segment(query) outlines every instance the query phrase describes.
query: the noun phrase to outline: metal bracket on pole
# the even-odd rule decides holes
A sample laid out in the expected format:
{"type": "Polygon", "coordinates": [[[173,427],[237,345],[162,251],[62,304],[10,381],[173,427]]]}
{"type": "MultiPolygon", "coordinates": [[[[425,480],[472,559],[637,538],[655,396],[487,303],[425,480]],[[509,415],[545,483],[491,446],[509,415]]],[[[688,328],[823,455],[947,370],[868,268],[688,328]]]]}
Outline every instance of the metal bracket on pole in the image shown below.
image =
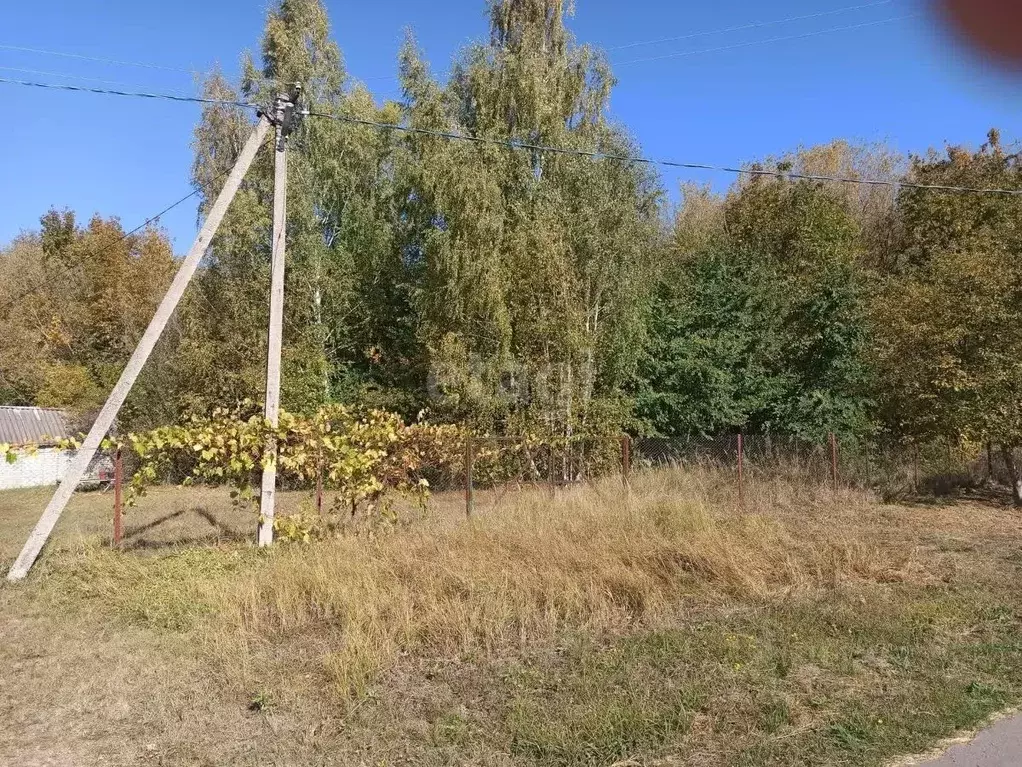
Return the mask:
{"type": "Polygon", "coordinates": [[[183,261],[172,283],[115,386],[52,498],[7,575],[9,581],[19,581],[25,578],[41,551],[104,438],[111,428],[119,411],[158,341],[199,265],[269,130],[270,122],[266,116],[261,116],[238,158],[188,254],[183,261]]]}
{"type": "Polygon", "coordinates": [[[276,147],[277,151],[285,151],[284,143],[297,126],[299,120],[304,113],[297,108],[302,92],[302,84],[294,83],[290,94],[279,94],[275,97],[273,107],[267,116],[271,123],[277,128],[276,147]]]}

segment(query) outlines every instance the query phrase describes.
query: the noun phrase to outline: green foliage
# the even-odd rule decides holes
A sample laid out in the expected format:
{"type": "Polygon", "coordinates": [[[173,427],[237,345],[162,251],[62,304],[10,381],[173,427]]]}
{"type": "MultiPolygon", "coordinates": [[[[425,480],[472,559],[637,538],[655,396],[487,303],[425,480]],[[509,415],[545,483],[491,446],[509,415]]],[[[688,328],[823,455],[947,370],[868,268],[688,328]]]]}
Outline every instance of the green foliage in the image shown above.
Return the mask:
{"type": "MultiPolygon", "coordinates": [[[[609,429],[601,420],[634,366],[643,333],[641,318],[657,243],[659,182],[643,168],[626,165],[412,136],[398,169],[403,215],[409,222],[404,248],[421,274],[415,305],[419,315],[419,337],[426,350],[439,409],[453,417],[471,419],[485,428],[508,428],[509,421],[555,434],[609,429]]],[[[605,118],[612,78],[601,52],[575,44],[564,23],[565,9],[561,3],[491,2],[489,43],[471,46],[460,55],[446,88],[435,82],[410,41],[402,55],[401,68],[409,124],[419,127],[622,154],[634,151],[630,138],[605,118]]]]}
{"type": "MultiPolygon", "coordinates": [[[[287,301],[285,307],[283,393],[285,405],[296,412],[311,413],[327,401],[356,399],[367,387],[409,388],[425,377],[417,363],[414,325],[407,316],[409,286],[396,244],[392,175],[395,138],[388,133],[321,120],[303,120],[289,140],[287,301]]],[[[176,377],[179,411],[206,412],[219,405],[260,395],[265,355],[266,298],[269,284],[270,220],[273,173],[269,151],[260,155],[213,244],[206,269],[199,277],[197,289],[184,306],[180,369],[176,377]]],[[[283,0],[268,12],[259,65],[248,55],[238,89],[216,74],[205,84],[209,95],[269,103],[284,83],[301,82],[303,105],[316,111],[384,121],[398,119],[394,106],[377,107],[368,91],[349,80],[330,30],[325,9],[319,0],[283,0]]],[[[210,105],[196,131],[195,180],[204,193],[204,207],[211,203],[251,127],[246,111],[210,105]]],[[[414,414],[421,397],[406,409],[414,414]]]]}
{"type": "MultiPolygon", "coordinates": [[[[729,227],[691,230],[693,216],[679,215],[674,264],[661,277],[650,312],[650,340],[640,366],[636,388],[636,413],[646,430],[665,435],[709,434],[731,430],[782,433],[819,441],[829,430],[852,436],[868,430],[865,350],[868,339],[862,279],[856,268],[857,228],[846,206],[817,184],[759,181],[738,188],[723,205],[729,227]]],[[[705,209],[706,198],[695,198],[705,209]]]]}
{"type": "Polygon", "coordinates": [[[773,369],[781,350],[778,295],[763,289],[771,285],[763,269],[742,252],[710,251],[702,253],[659,284],[650,315],[650,341],[640,367],[635,411],[648,430],[667,436],[722,432],[747,426],[756,415],[769,413],[769,405],[779,400],[786,388],[783,370],[778,378],[773,369]]]}
{"type": "MultiPolygon", "coordinates": [[[[360,508],[369,516],[390,514],[391,494],[410,497],[423,507],[431,489],[424,472],[449,470],[464,454],[464,434],[458,427],[433,425],[423,422],[405,424],[399,416],[381,411],[356,412],[340,405],[325,406],[311,417],[282,412],[275,429],[247,403],[236,410],[217,409],[210,417],[193,417],[181,425],[161,427],[146,433],[128,435],[127,441],[140,461],[132,482],[135,493],[170,475],[188,482],[233,486],[232,496],[239,504],[254,501],[253,489],[275,445],[278,477],[284,485],[311,486],[320,476],[334,499],[334,508],[355,514],[360,508]]],[[[306,519],[296,518],[280,522],[287,537],[304,540],[316,530],[306,519]]]]}
{"type": "MultiPolygon", "coordinates": [[[[883,394],[884,417],[894,435],[914,437],[989,440],[1009,445],[1022,444],[1022,343],[1014,330],[1022,320],[1022,268],[1017,255],[1022,247],[1022,199],[1012,196],[905,193],[901,202],[905,256],[903,267],[883,283],[875,309],[877,339],[875,364],[888,385],[883,394]]],[[[913,178],[926,183],[1022,188],[1022,174],[1017,155],[1005,152],[992,132],[989,143],[975,154],[951,147],[945,160],[934,155],[914,160],[913,178]]]]}
{"type": "MultiPolygon", "coordinates": [[[[142,334],[170,280],[174,265],[170,243],[162,232],[151,228],[127,237],[117,219],[93,218],[84,228],[78,225],[72,213],[51,211],[42,217],[40,233],[21,236],[7,251],[0,251],[0,306],[4,306],[4,331],[0,336],[0,390],[6,390],[6,403],[65,408],[80,414],[92,411],[102,403],[142,334]]],[[[139,403],[148,399],[148,388],[163,362],[160,351],[122,414],[122,421],[133,426],[145,425],[139,403]]]]}
{"type": "MultiPolygon", "coordinates": [[[[834,430],[846,441],[877,432],[897,441],[959,440],[1022,446],[1022,308],[1022,197],[742,176],[724,196],[687,185],[672,228],[665,224],[662,182],[647,165],[462,141],[309,117],[289,137],[288,245],[282,392],[290,420],[279,435],[296,481],[308,479],[306,456],[291,455],[288,441],[356,434],[348,404],[406,422],[427,408],[433,419],[491,433],[540,435],[548,442],[568,444],[579,435],[614,435],[626,427],[666,435],[709,434],[740,429],[817,439],[834,430]],[[335,418],[342,432],[321,432],[335,418]]],[[[285,83],[302,83],[302,105],[320,113],[482,138],[616,155],[641,153],[627,130],[608,115],[614,78],[604,52],[576,42],[567,24],[573,8],[562,0],[487,0],[489,37],[460,50],[446,82],[434,77],[410,35],[398,58],[401,102],[381,102],[347,73],[322,0],[278,0],[269,8],[257,55],[247,54],[238,83],[215,72],[204,84],[209,98],[268,104],[285,83]]],[[[25,234],[0,253],[0,306],[11,304],[0,340],[0,400],[93,412],[111,388],[170,279],[174,261],[165,236],[153,229],[126,238],[117,220],[94,219],[82,227],[71,212],[49,211],[36,234],[25,234]]],[[[141,433],[260,396],[264,388],[273,178],[272,153],[263,150],[246,178],[170,328],[121,414],[122,428],[141,433]]],[[[1018,153],[993,130],[983,148],[904,158],[881,146],[855,146],[840,140],[759,161],[753,168],[942,185],[1022,189],[1018,153]]],[[[173,429],[202,429],[196,479],[236,482],[258,467],[265,428],[222,412],[173,429]],[[202,457],[219,429],[238,443],[226,465],[202,457]]],[[[206,213],[253,125],[247,109],[209,103],[195,131],[193,177],[206,213]]],[[[362,458],[341,458],[341,443],[326,445],[346,502],[369,503],[381,461],[378,445],[350,443],[362,458]]]]}
{"type": "Polygon", "coordinates": [[[281,517],[275,517],[273,525],[276,540],[294,543],[309,543],[314,539],[323,536],[323,521],[320,517],[302,514],[295,514],[281,517]]]}
{"type": "Polygon", "coordinates": [[[82,365],[59,361],[45,366],[42,376],[41,385],[33,398],[35,405],[46,408],[57,408],[70,406],[82,409],[93,408],[101,404],[104,398],[104,394],[88,368],[82,365]]]}

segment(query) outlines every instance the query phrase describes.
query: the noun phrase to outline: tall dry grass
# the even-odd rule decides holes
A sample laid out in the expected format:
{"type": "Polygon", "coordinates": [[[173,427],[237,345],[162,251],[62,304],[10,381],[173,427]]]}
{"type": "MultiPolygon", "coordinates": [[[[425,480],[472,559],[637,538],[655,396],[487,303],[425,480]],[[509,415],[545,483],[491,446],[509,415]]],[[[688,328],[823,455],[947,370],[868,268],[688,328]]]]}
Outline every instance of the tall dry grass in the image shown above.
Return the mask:
{"type": "Polygon", "coordinates": [[[830,587],[845,578],[892,579],[907,567],[910,555],[868,543],[821,524],[813,528],[790,524],[794,513],[817,519],[839,513],[847,519],[850,505],[869,505],[869,499],[806,487],[752,487],[744,512],[736,511],[729,480],[715,472],[694,470],[643,475],[627,493],[618,481],[570,490],[552,500],[544,493],[521,493],[497,512],[458,524],[438,520],[378,538],[356,537],[282,548],[217,591],[215,646],[235,664],[258,664],[284,646],[291,655],[306,646],[345,695],[355,694],[404,651],[443,656],[473,652],[489,653],[551,639],[567,629],[598,633],[651,622],[682,609],[687,600],[763,600],[796,592],[830,587]]]}
{"type": "MultiPolygon", "coordinates": [[[[0,737],[0,763],[44,758],[85,763],[138,761],[141,742],[146,760],[169,764],[310,763],[375,761],[423,764],[592,764],[659,755],[731,764],[765,752],[777,763],[800,763],[810,752],[829,764],[911,750],[1018,697],[1022,679],[1010,674],[1017,602],[1008,586],[1016,575],[1017,514],[988,508],[883,506],[868,496],[794,480],[752,478],[739,511],[734,474],[709,467],[636,474],[631,495],[616,481],[560,493],[479,494],[477,520],[465,522],[462,498],[438,496],[430,518],[373,538],[362,536],[263,550],[230,541],[194,543],[209,523],[200,513],[181,516],[157,540],[179,540],[177,547],[114,551],[97,542],[49,552],[26,585],[0,589],[0,610],[12,641],[0,644],[0,703],[16,714],[8,741],[0,737]]],[[[222,518],[212,490],[165,489],[149,498],[155,520],[192,508],[222,518]]],[[[95,514],[106,530],[105,508],[95,514]]]]}

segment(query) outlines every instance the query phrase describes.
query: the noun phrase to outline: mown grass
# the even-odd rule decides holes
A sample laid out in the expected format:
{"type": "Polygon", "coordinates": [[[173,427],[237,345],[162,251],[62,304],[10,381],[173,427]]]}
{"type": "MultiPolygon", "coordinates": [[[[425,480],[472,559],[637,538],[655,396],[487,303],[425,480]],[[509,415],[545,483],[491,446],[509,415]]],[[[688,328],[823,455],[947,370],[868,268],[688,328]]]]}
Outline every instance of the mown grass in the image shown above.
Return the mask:
{"type": "MultiPolygon", "coordinates": [[[[261,551],[234,543],[139,555],[89,545],[49,557],[42,573],[21,589],[0,589],[0,620],[32,621],[33,631],[61,630],[74,642],[105,637],[136,646],[135,663],[166,670],[164,718],[154,714],[152,752],[166,764],[485,764],[606,765],[617,763],[700,765],[882,764],[900,754],[916,752],[1022,699],[1022,600],[1012,587],[1020,560],[1011,512],[995,509],[884,507],[861,495],[774,482],[751,487],[745,511],[737,511],[728,478],[700,471],[644,475],[627,494],[615,482],[566,492],[555,499],[524,493],[468,524],[445,512],[405,529],[261,551]],[[260,751],[239,744],[265,726],[274,731],[274,745],[260,751]],[[211,692],[197,707],[194,697],[200,688],[211,692]],[[195,726],[184,700],[204,724],[195,726]]],[[[112,728],[107,746],[128,764],[138,746],[112,728]]],[[[7,668],[0,648],[0,684],[24,684],[32,675],[7,668]]],[[[97,672],[84,666],[70,676],[97,672]]]]}
{"type": "Polygon", "coordinates": [[[743,616],[617,639],[600,646],[580,638],[558,662],[518,671],[511,684],[519,686],[508,714],[512,751],[538,764],[603,765],[638,756],[667,758],[684,742],[714,756],[710,763],[750,765],[805,764],[883,764],[896,755],[924,750],[952,732],[975,724],[1017,698],[1022,680],[1018,667],[1022,645],[999,646],[980,641],[963,644],[951,641],[947,632],[988,626],[993,618],[981,593],[949,601],[926,593],[905,594],[876,613],[852,602],[828,600],[791,607],[774,607],[743,616]],[[942,627],[920,620],[919,609],[941,617],[942,627]]]}

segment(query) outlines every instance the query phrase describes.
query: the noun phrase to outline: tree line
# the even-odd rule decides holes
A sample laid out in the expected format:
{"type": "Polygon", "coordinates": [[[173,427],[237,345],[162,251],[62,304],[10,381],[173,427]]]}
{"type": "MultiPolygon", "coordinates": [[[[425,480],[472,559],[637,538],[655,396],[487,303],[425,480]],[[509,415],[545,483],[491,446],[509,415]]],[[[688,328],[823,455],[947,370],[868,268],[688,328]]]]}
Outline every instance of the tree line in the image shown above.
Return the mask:
{"type": "MultiPolygon", "coordinates": [[[[1022,195],[929,191],[910,184],[1022,190],[1018,149],[993,130],[979,149],[952,147],[915,157],[839,141],[761,160],[748,168],[780,171],[781,177],[747,174],[722,194],[688,185],[673,207],[662,180],[648,165],[468,142],[309,117],[290,138],[288,258],[283,397],[290,411],[311,413],[325,403],[349,403],[506,433],[693,435],[741,431],[820,439],[830,430],[849,440],[994,442],[1015,477],[1013,449],[1022,442],[1022,230],[1022,195]],[[887,187],[798,179],[787,172],[891,180],[887,187]]],[[[213,72],[204,85],[208,98],[268,103],[283,84],[300,82],[312,112],[507,141],[626,156],[641,152],[631,134],[607,113],[615,80],[603,51],[572,39],[564,0],[489,0],[489,35],[459,52],[445,80],[434,75],[410,34],[398,58],[402,99],[382,102],[347,74],[321,0],[282,0],[269,12],[259,55],[246,54],[239,83],[213,72]]],[[[165,235],[154,228],[126,237],[115,219],[78,223],[71,213],[50,211],[0,257],[0,399],[87,411],[102,401],[170,279],[175,263],[165,235]]],[[[273,172],[270,152],[261,153],[124,415],[131,428],[147,428],[261,395],[264,377],[273,172]]],[[[200,215],[212,201],[252,126],[252,114],[238,107],[210,104],[195,129],[193,179],[201,194],[200,215]]]]}

